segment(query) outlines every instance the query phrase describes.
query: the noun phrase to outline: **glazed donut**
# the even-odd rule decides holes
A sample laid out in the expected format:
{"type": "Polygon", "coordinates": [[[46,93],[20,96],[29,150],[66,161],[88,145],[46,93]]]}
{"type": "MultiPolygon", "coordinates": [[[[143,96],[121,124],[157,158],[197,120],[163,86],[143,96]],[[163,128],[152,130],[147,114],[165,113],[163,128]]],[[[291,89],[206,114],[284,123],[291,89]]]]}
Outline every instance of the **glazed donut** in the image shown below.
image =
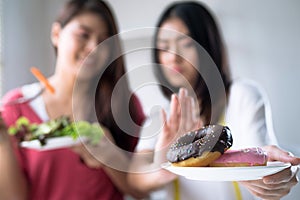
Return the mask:
{"type": "Polygon", "coordinates": [[[191,166],[195,167],[199,166],[208,166],[212,162],[221,156],[228,148],[232,146],[233,141],[230,129],[226,126],[216,125],[209,125],[202,128],[185,134],[177,139],[176,142],[171,145],[167,153],[167,160],[175,166],[184,166],[186,167],[191,166]]]}
{"type": "Polygon", "coordinates": [[[216,160],[211,163],[210,166],[215,167],[235,167],[256,166],[265,166],[267,163],[267,155],[261,148],[257,147],[255,148],[247,148],[239,150],[229,150],[227,151],[221,156],[216,160]]]}

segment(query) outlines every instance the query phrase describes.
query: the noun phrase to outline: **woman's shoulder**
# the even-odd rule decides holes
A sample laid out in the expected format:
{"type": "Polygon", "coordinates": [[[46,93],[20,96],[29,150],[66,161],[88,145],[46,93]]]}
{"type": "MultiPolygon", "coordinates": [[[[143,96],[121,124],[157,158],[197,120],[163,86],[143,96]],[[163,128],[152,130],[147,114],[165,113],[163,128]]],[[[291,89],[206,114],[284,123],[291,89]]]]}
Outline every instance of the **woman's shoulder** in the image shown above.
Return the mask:
{"type": "Polygon", "coordinates": [[[27,84],[20,87],[15,88],[11,90],[10,90],[3,96],[2,101],[4,103],[8,101],[14,100],[23,97],[30,96],[31,93],[36,93],[36,92],[40,87],[39,83],[34,83],[30,84],[27,84]]]}
{"type": "Polygon", "coordinates": [[[2,98],[2,103],[5,104],[6,102],[20,98],[23,96],[22,93],[21,88],[15,88],[11,90],[6,93],[2,98]]]}
{"type": "Polygon", "coordinates": [[[266,94],[266,93],[261,85],[257,82],[253,80],[249,79],[237,79],[233,81],[230,88],[230,95],[236,97],[243,97],[241,98],[250,97],[256,99],[258,99],[265,98],[266,94]]]}
{"type": "MultiPolygon", "coordinates": [[[[31,84],[29,85],[25,85],[21,87],[13,89],[7,92],[2,99],[2,103],[3,103],[1,107],[2,111],[2,114],[3,118],[7,125],[9,125],[14,124],[17,119],[21,116],[25,116],[26,117],[31,121],[40,123],[41,121],[40,117],[37,116],[36,113],[31,107],[28,102],[22,103],[13,103],[11,104],[7,102],[13,102],[18,99],[25,97],[30,94],[24,93],[24,88],[26,88],[26,90],[30,90],[30,89],[34,90],[36,84],[31,84]]],[[[37,91],[33,91],[31,92],[35,92],[37,91]]]]}

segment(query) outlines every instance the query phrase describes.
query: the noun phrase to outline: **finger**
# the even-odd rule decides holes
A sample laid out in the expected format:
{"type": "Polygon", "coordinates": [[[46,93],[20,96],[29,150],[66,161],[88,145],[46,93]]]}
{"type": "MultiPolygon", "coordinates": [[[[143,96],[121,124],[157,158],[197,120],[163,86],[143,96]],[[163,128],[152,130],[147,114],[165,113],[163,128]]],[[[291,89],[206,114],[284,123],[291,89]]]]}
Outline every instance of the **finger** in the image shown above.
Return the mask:
{"type": "MultiPolygon", "coordinates": [[[[173,141],[176,137],[176,132],[172,131],[170,126],[172,126],[172,124],[167,121],[167,115],[165,110],[163,109],[161,109],[161,115],[162,125],[158,139],[155,145],[155,150],[156,152],[160,151],[164,151],[165,149],[169,148],[169,146],[173,141]]],[[[155,153],[156,157],[156,160],[160,162],[160,161],[165,159],[165,156],[162,157],[155,153]]]]}
{"type": "MultiPolygon", "coordinates": [[[[156,151],[160,151],[164,149],[170,145],[171,141],[176,137],[176,133],[175,133],[171,131],[170,132],[170,128],[167,121],[167,117],[166,113],[164,109],[162,109],[161,112],[161,117],[163,122],[163,126],[160,134],[159,135],[158,139],[155,145],[155,149],[156,151]]],[[[159,158],[161,157],[156,157],[159,158]]]]}
{"type": "Polygon", "coordinates": [[[88,152],[84,144],[82,143],[78,144],[77,144],[70,147],[71,150],[79,155],[81,156],[79,157],[86,157],[88,153],[88,152]]]}
{"type": "Polygon", "coordinates": [[[258,187],[253,187],[250,189],[249,187],[249,191],[255,196],[260,198],[264,200],[280,200],[283,196],[287,195],[290,191],[289,189],[273,190],[269,191],[270,190],[265,190],[258,187]]]}
{"type": "MultiPolygon", "coordinates": [[[[257,188],[268,189],[268,187],[266,187],[266,185],[263,181],[262,179],[258,180],[254,180],[244,181],[239,181],[239,183],[240,183],[246,186],[246,187],[250,187],[250,188],[254,187],[257,188]]],[[[272,189],[278,189],[277,187],[275,188],[274,185],[272,185],[274,188],[272,189]]]]}
{"type": "Polygon", "coordinates": [[[293,165],[299,165],[300,163],[300,158],[298,157],[293,156],[290,152],[285,151],[277,147],[277,146],[272,145],[270,146],[263,147],[264,151],[266,151],[268,155],[268,160],[271,161],[279,161],[287,163],[291,163],[293,165]]]}
{"type": "Polygon", "coordinates": [[[274,184],[285,183],[290,182],[294,177],[294,181],[296,181],[297,178],[296,175],[299,169],[297,166],[293,166],[284,170],[272,175],[266,176],[263,178],[263,182],[266,184],[274,184]]]}
{"type": "Polygon", "coordinates": [[[72,150],[77,153],[80,153],[84,147],[83,143],[81,143],[73,145],[69,148],[72,150]]]}
{"type": "Polygon", "coordinates": [[[173,94],[171,98],[171,103],[170,107],[171,107],[170,111],[170,115],[169,119],[168,124],[172,125],[172,127],[173,131],[177,132],[179,125],[180,121],[179,114],[178,114],[180,109],[179,106],[178,98],[177,95],[173,94]]]}
{"type": "Polygon", "coordinates": [[[181,113],[180,117],[181,127],[185,127],[187,116],[187,90],[184,88],[180,88],[178,97],[180,106],[180,115],[181,113]]]}
{"type": "Polygon", "coordinates": [[[178,99],[180,106],[182,106],[181,103],[182,100],[185,95],[185,91],[184,88],[180,88],[178,94],[178,99]]]}
{"type": "Polygon", "coordinates": [[[186,131],[190,131],[194,129],[195,128],[195,124],[192,108],[192,99],[191,97],[187,97],[185,103],[186,101],[186,115],[185,113],[186,118],[185,125],[185,129],[186,131]]]}
{"type": "Polygon", "coordinates": [[[193,120],[194,125],[193,129],[195,130],[199,129],[204,126],[204,125],[200,117],[199,112],[199,108],[195,102],[195,99],[193,98],[191,98],[191,105],[193,120]]]}
{"type": "Polygon", "coordinates": [[[167,115],[164,109],[161,109],[161,115],[163,127],[161,128],[163,128],[163,132],[168,132],[168,126],[167,119],[167,115]]]}
{"type": "Polygon", "coordinates": [[[167,115],[165,110],[163,109],[161,109],[161,118],[163,123],[166,123],[167,121],[167,115]]]}
{"type": "Polygon", "coordinates": [[[191,98],[191,106],[193,121],[194,123],[198,123],[199,117],[198,111],[197,107],[195,103],[195,99],[193,98],[191,98]]]}
{"type": "Polygon", "coordinates": [[[98,169],[101,167],[101,163],[93,157],[83,144],[78,144],[80,145],[75,145],[71,147],[71,150],[79,155],[80,158],[82,162],[84,162],[88,167],[98,169]]]}
{"type": "Polygon", "coordinates": [[[263,182],[267,184],[277,184],[282,182],[286,182],[285,183],[291,180],[292,176],[291,168],[290,167],[286,169],[275,174],[270,175],[263,178],[263,182]]]}
{"type": "Polygon", "coordinates": [[[172,114],[172,116],[178,116],[180,108],[179,99],[179,98],[176,94],[172,94],[171,98],[170,107],[170,114],[172,114]]]}
{"type": "Polygon", "coordinates": [[[180,88],[179,91],[179,99],[181,99],[187,97],[188,95],[187,89],[183,88],[180,88]]]}
{"type": "Polygon", "coordinates": [[[260,188],[264,190],[277,190],[289,188],[295,185],[295,181],[291,181],[287,183],[283,182],[282,182],[278,184],[269,184],[263,183],[265,182],[261,179],[259,180],[248,181],[244,181],[238,182],[244,185],[250,186],[251,185],[252,187],[256,187],[260,188]]]}
{"type": "Polygon", "coordinates": [[[259,184],[258,185],[259,181],[241,181],[243,182],[239,182],[246,187],[251,193],[257,197],[264,199],[279,199],[289,193],[290,189],[288,186],[288,188],[284,187],[285,188],[280,187],[279,189],[273,189],[265,187],[261,187],[265,185],[263,184],[259,184]]]}

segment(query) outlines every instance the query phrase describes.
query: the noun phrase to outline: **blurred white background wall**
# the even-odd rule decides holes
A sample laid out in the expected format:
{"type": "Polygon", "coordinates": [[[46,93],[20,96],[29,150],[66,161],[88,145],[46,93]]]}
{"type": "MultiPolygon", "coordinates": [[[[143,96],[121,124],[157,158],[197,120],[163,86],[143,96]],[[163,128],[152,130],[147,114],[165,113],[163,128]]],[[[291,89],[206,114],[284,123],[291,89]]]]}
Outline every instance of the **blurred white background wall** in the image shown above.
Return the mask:
{"type": "MultiPolygon", "coordinates": [[[[299,104],[300,100],[300,24],[300,1],[296,0],[283,1],[279,0],[267,0],[263,1],[255,0],[250,1],[242,0],[203,0],[217,17],[229,52],[229,60],[234,78],[243,77],[255,80],[263,86],[269,97],[273,114],[274,126],[280,145],[300,156],[300,134],[298,128],[300,108],[299,104]]],[[[2,61],[3,65],[2,74],[2,91],[6,92],[10,89],[35,80],[29,71],[29,67],[36,66],[42,70],[46,75],[50,75],[54,69],[54,52],[50,42],[50,34],[51,24],[60,6],[67,0],[3,0],[2,5],[3,26],[2,33],[2,61]]],[[[135,29],[155,26],[157,18],[166,5],[173,1],[171,0],[108,0],[118,19],[120,31],[124,33],[135,29]]],[[[150,52],[146,50],[127,54],[128,71],[135,67],[151,63],[151,58],[145,55],[150,52]]],[[[137,42],[145,40],[151,33],[144,34],[121,34],[126,49],[126,44],[133,45],[137,42]]],[[[155,103],[150,99],[155,91],[151,88],[146,92],[138,92],[147,113],[155,103]]],[[[300,198],[300,188],[299,183],[290,195],[283,199],[289,200],[295,200],[300,198]]],[[[134,85],[134,76],[129,82],[134,85]]]]}

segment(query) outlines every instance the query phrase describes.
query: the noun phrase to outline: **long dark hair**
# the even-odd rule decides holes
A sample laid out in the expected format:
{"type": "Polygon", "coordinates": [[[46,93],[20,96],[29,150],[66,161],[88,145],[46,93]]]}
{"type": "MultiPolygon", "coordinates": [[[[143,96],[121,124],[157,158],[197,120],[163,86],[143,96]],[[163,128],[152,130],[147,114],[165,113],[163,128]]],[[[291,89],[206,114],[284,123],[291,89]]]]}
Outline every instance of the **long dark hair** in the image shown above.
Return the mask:
{"type": "MultiPolygon", "coordinates": [[[[197,2],[191,2],[177,2],[170,5],[162,14],[157,24],[158,28],[162,26],[165,21],[171,18],[177,18],[183,21],[189,31],[191,38],[205,49],[212,59],[217,67],[222,78],[226,93],[228,93],[231,80],[225,50],[220,31],[213,16],[205,6],[197,2]]],[[[211,119],[211,107],[221,103],[219,102],[211,102],[209,92],[206,83],[199,73],[196,84],[193,88],[200,104],[200,114],[204,119],[206,124],[215,123],[220,119],[221,111],[217,115],[217,119],[211,119]]],[[[162,91],[166,97],[170,98],[172,92],[169,88],[176,91],[180,88],[174,88],[166,79],[160,67],[156,67],[155,71],[158,78],[165,86],[161,86],[162,91]]],[[[156,43],[159,29],[156,30],[154,39],[155,47],[153,54],[154,60],[156,63],[160,63],[158,54],[159,50],[156,43]]],[[[222,105],[223,108],[226,105],[222,105]]]]}
{"type": "MultiPolygon", "coordinates": [[[[111,99],[113,90],[120,78],[125,79],[126,84],[122,84],[120,91],[116,94],[117,96],[113,101],[117,103],[113,106],[116,106],[119,112],[117,117],[126,121],[125,113],[128,113],[128,108],[133,121],[137,124],[141,124],[140,118],[143,118],[142,113],[135,111],[140,109],[135,108],[137,102],[135,98],[131,98],[129,105],[124,105],[125,100],[130,98],[131,94],[126,77],[122,77],[125,73],[124,61],[122,56],[118,56],[104,71],[99,82],[98,83],[95,96],[95,108],[98,121],[110,130],[115,141],[118,146],[127,151],[133,151],[137,142],[137,135],[131,136],[126,133],[118,126],[112,114],[111,99]]],[[[121,55],[121,47],[119,37],[117,36],[118,30],[112,11],[106,3],[100,0],[70,0],[62,9],[56,21],[63,27],[71,21],[75,17],[82,13],[87,12],[97,14],[105,21],[108,31],[108,37],[114,36],[111,48],[111,54],[117,55],[121,55]]],[[[131,130],[131,134],[137,134],[138,130],[134,130],[134,125],[127,130],[131,130]]]]}

